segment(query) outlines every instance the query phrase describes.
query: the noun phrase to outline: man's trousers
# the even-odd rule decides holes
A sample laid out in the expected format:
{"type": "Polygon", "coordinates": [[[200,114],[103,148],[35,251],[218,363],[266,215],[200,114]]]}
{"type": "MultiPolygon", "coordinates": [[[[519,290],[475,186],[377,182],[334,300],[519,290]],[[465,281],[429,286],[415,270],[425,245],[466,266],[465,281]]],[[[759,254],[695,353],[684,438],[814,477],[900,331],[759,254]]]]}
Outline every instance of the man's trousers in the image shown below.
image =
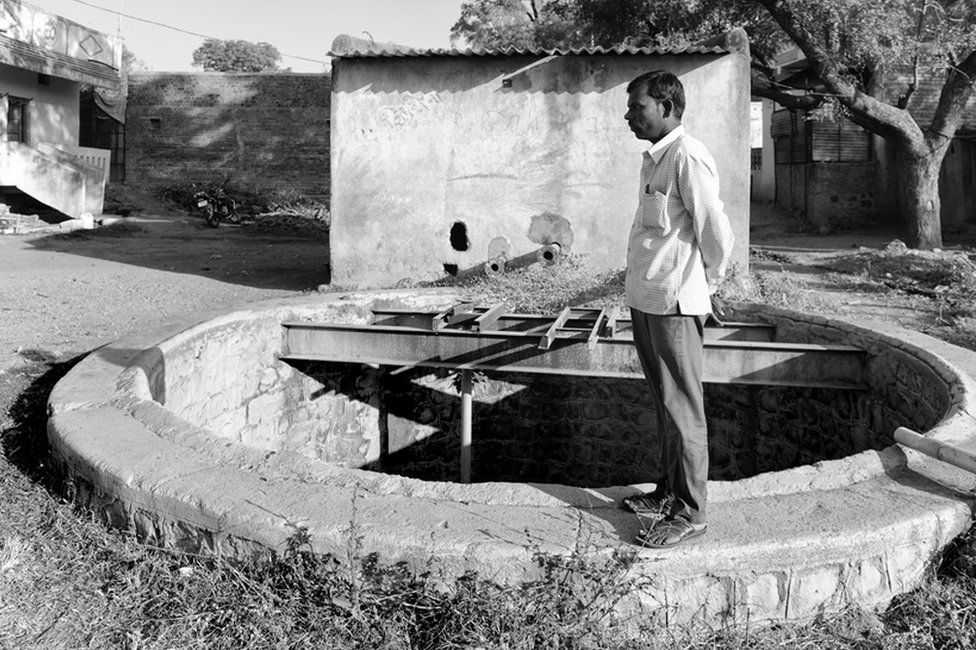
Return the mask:
{"type": "Polygon", "coordinates": [[[669,517],[684,519],[694,524],[705,523],[708,465],[708,447],[702,383],[704,316],[672,315],[652,315],[631,308],[635,346],[656,408],[660,440],[662,477],[655,490],[656,494],[672,493],[675,498],[669,517]]]}

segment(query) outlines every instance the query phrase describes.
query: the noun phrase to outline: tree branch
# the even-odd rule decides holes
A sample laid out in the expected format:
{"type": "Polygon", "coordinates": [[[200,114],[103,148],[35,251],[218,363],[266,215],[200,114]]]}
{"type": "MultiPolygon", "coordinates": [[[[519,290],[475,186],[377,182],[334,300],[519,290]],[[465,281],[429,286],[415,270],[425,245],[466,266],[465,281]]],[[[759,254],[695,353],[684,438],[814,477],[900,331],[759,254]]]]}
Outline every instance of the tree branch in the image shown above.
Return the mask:
{"type": "Polygon", "coordinates": [[[755,0],[761,4],[780,27],[803,52],[813,71],[837,100],[850,111],[852,121],[877,134],[898,139],[911,150],[921,153],[926,145],[922,131],[908,112],[885,103],[861,91],[845,77],[836,58],[830,53],[828,44],[820,42],[800,21],[797,10],[791,7],[788,0],[755,0]]]}
{"type": "MultiPolygon", "coordinates": [[[[913,59],[913,77],[904,94],[897,100],[897,107],[903,109],[907,108],[909,101],[918,88],[919,74],[919,57],[917,49],[913,59]]],[[[929,0],[922,0],[916,27],[916,41],[920,41],[922,36],[925,23],[925,19],[929,5],[929,0]]]]}
{"type": "Polygon", "coordinates": [[[754,72],[751,79],[751,91],[752,95],[772,100],[790,110],[811,110],[823,104],[825,98],[821,95],[795,95],[779,89],[774,86],[762,73],[754,72]]]}
{"type": "Polygon", "coordinates": [[[973,93],[974,84],[976,84],[976,50],[972,50],[957,66],[950,67],[940,95],[938,104],[929,129],[928,139],[937,138],[942,139],[946,143],[954,136],[962,121],[965,108],[973,93]]]}

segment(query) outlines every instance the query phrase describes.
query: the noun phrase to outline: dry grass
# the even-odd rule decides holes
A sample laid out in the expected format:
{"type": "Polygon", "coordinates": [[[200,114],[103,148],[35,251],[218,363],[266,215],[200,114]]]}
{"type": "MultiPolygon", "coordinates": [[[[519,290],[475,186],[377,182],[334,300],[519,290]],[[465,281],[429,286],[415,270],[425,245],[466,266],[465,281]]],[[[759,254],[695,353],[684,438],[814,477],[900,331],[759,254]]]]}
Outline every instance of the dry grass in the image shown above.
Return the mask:
{"type": "Polygon", "coordinates": [[[920,297],[927,301],[932,316],[923,329],[926,333],[970,349],[976,349],[976,265],[971,256],[964,253],[938,253],[919,251],[892,252],[869,250],[835,257],[820,266],[843,277],[841,281],[853,282],[875,287],[890,294],[920,297]]]}
{"type": "Polygon", "coordinates": [[[449,278],[433,284],[440,286],[458,286],[466,288],[473,294],[483,296],[486,303],[505,302],[512,311],[527,313],[555,313],[567,306],[589,305],[594,306],[618,305],[623,303],[623,272],[598,272],[587,255],[569,254],[558,263],[550,266],[534,263],[511,269],[499,276],[489,277],[479,273],[460,279],[449,278]]]}

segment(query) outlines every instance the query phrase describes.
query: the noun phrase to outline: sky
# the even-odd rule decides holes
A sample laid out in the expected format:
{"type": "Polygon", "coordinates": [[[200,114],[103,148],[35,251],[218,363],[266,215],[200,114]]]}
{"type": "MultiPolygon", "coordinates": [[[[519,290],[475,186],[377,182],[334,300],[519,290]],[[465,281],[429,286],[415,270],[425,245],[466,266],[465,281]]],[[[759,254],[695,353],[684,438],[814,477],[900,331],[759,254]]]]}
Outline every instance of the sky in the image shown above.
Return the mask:
{"type": "MultiPolygon", "coordinates": [[[[459,16],[461,0],[56,0],[25,0],[45,13],[58,15],[102,32],[115,34],[119,25],[119,16],[93,7],[99,7],[224,40],[235,39],[271,43],[283,54],[281,66],[297,72],[320,72],[326,69],[327,54],[335,37],[344,34],[421,48],[445,48],[450,46],[449,31],[459,16]],[[285,54],[318,61],[305,61],[285,54]]],[[[121,28],[127,47],[153,71],[191,71],[192,52],[203,42],[203,38],[122,17],[121,28]]]]}

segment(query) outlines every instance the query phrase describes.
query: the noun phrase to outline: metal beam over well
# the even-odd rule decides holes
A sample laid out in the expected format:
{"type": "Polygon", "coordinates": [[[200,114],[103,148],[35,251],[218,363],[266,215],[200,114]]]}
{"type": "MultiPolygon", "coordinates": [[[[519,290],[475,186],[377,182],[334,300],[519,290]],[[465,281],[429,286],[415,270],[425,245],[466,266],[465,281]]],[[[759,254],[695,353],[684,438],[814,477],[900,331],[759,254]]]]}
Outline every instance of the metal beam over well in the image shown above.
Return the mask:
{"type": "MultiPolygon", "coordinates": [[[[406,367],[423,367],[617,378],[643,378],[629,330],[629,320],[614,318],[603,310],[572,309],[557,316],[502,314],[498,305],[486,308],[455,308],[438,314],[389,310],[376,312],[373,325],[297,322],[284,323],[283,360],[343,362],[406,367]],[[482,329],[478,323],[487,323],[491,329],[482,329]]],[[[714,383],[857,389],[864,386],[865,351],[852,346],[770,342],[773,328],[746,324],[733,324],[722,327],[706,327],[704,381],[714,383]]]]}
{"type": "MultiPolygon", "coordinates": [[[[296,322],[285,322],[282,360],[336,362],[393,366],[399,368],[430,367],[461,371],[461,422],[460,481],[466,483],[471,481],[473,432],[472,371],[479,370],[618,378],[643,378],[633,343],[629,320],[608,309],[565,309],[557,316],[508,314],[504,304],[481,307],[461,303],[441,312],[417,312],[401,310],[374,310],[373,325],[296,322]]],[[[705,328],[705,382],[856,389],[863,388],[866,353],[850,346],[774,342],[775,327],[737,323],[705,328]]]]}

